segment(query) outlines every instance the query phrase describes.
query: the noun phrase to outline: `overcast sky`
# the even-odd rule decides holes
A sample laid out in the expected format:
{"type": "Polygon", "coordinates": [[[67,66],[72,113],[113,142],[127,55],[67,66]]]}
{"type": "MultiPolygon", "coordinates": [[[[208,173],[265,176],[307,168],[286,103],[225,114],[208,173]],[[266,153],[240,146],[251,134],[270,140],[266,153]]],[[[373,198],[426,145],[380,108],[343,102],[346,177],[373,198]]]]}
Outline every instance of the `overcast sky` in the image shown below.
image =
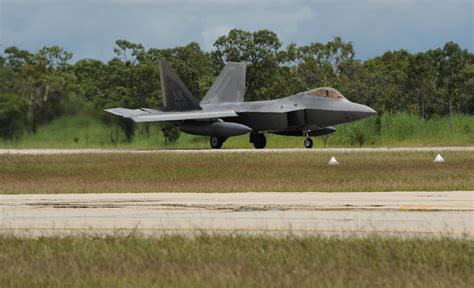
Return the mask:
{"type": "Polygon", "coordinates": [[[192,41],[198,42],[204,50],[210,50],[217,36],[225,34],[233,27],[250,31],[269,29],[276,32],[285,46],[292,42],[302,45],[314,42],[327,42],[337,35],[346,41],[352,41],[358,58],[364,59],[382,54],[384,51],[404,48],[414,52],[440,47],[450,40],[473,52],[473,39],[474,13],[473,0],[331,0],[317,1],[301,0],[105,0],[0,0],[0,36],[1,50],[13,45],[33,51],[43,47],[57,44],[74,53],[74,59],[89,58],[107,60],[113,57],[114,40],[121,39],[142,43],[147,48],[169,48],[186,44],[192,41]]]}

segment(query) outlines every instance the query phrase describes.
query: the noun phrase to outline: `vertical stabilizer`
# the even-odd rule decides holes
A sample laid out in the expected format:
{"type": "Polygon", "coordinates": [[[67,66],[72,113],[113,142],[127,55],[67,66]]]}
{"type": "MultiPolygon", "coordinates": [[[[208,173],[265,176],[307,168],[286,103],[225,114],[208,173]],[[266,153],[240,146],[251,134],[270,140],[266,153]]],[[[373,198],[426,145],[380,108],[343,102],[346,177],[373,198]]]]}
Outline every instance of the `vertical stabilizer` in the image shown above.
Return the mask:
{"type": "Polygon", "coordinates": [[[163,97],[163,101],[165,110],[170,111],[199,110],[202,109],[196,100],[184,84],[166,61],[162,60],[159,65],[161,86],[163,97]]]}
{"type": "Polygon", "coordinates": [[[245,89],[246,63],[240,63],[228,62],[212,86],[206,94],[200,104],[214,104],[218,103],[239,102],[244,102],[245,89]]]}

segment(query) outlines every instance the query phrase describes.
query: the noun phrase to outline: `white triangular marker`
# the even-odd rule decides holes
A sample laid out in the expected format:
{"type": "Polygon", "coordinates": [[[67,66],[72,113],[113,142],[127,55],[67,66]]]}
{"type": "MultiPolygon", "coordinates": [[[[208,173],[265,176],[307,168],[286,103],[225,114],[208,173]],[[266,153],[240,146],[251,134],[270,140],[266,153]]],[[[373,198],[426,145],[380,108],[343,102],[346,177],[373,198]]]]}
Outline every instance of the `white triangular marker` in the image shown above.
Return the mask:
{"type": "Polygon", "coordinates": [[[339,164],[335,157],[333,156],[330,160],[328,164],[329,165],[339,165],[339,164]]]}
{"type": "Polygon", "coordinates": [[[434,162],[445,162],[444,158],[439,154],[437,154],[436,159],[435,157],[434,162]]]}

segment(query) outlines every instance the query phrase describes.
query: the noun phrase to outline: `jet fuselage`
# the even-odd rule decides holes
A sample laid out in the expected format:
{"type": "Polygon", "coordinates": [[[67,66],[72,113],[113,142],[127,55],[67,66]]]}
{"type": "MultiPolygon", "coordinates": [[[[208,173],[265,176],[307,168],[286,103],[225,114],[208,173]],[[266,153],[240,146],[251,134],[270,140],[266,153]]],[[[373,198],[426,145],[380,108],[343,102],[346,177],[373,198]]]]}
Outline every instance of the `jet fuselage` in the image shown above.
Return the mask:
{"type": "Polygon", "coordinates": [[[370,116],[376,112],[373,109],[367,106],[351,102],[345,98],[333,98],[308,95],[305,91],[295,95],[274,100],[236,103],[228,103],[210,104],[202,105],[203,111],[234,110],[238,115],[238,117],[232,117],[222,118],[223,121],[230,122],[239,123],[249,127],[255,131],[286,131],[290,130],[308,131],[320,129],[325,127],[359,120],[370,116]]]}

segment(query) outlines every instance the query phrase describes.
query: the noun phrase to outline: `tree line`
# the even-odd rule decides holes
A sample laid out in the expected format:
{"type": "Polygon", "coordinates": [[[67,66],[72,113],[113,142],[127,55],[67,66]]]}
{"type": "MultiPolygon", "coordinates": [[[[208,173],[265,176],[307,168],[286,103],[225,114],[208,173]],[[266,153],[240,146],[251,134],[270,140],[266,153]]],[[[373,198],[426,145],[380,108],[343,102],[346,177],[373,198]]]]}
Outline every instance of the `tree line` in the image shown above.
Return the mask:
{"type": "Polygon", "coordinates": [[[312,43],[301,47],[293,43],[284,48],[276,33],[266,30],[252,32],[234,29],[226,35],[221,36],[214,42],[214,50],[206,52],[195,41],[185,46],[166,49],[146,48],[141,44],[119,39],[115,42],[114,57],[107,62],[94,59],[83,59],[71,64],[72,53],[58,46],[45,47],[34,53],[14,46],[6,48],[0,58],[0,138],[11,139],[25,133],[34,133],[39,126],[60,116],[82,112],[91,113],[107,124],[119,124],[131,142],[134,134],[134,123],[108,115],[102,109],[113,107],[139,108],[144,107],[160,107],[162,100],[158,64],[163,58],[168,61],[198,101],[203,97],[225,64],[230,61],[247,63],[246,101],[274,99],[322,86],[331,86],[342,92],[348,99],[371,106],[380,113],[404,112],[418,115],[423,118],[440,117],[457,113],[474,114],[474,54],[452,42],[446,43],[443,47],[413,54],[405,50],[391,51],[364,61],[357,58],[352,44],[337,37],[326,43],[312,43]]]}

